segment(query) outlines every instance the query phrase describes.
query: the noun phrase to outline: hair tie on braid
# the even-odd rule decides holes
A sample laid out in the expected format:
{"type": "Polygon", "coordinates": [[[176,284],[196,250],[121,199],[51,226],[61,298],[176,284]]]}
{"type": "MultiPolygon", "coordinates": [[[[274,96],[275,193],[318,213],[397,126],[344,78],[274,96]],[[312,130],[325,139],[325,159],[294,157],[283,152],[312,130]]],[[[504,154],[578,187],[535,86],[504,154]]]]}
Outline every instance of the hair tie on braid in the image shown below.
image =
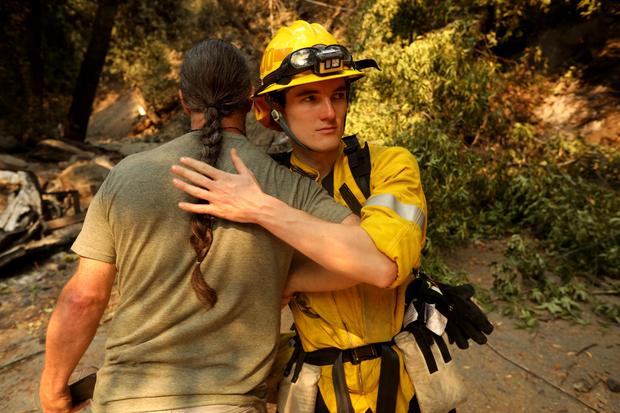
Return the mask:
{"type": "Polygon", "coordinates": [[[221,114],[219,109],[217,106],[209,105],[208,105],[203,112],[203,114],[205,118],[205,127],[210,127],[221,118],[221,114]]]}

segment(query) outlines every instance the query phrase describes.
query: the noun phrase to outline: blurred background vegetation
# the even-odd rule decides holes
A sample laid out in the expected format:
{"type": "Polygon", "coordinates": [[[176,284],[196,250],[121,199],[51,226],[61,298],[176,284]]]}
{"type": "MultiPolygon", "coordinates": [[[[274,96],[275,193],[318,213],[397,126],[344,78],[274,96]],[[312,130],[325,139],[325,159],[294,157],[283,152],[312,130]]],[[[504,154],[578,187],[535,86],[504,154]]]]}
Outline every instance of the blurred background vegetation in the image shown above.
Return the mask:
{"type": "Polygon", "coordinates": [[[356,83],[347,128],[366,140],[407,147],[418,158],[430,209],[430,224],[424,264],[430,274],[444,279],[463,280],[465,275],[451,273],[440,257],[452,247],[477,240],[504,239],[506,260],[494,269],[494,287],[483,296],[531,327],[541,314],[581,321],[581,308],[589,306],[607,322],[620,323],[620,308],[592,293],[600,290],[616,296],[620,293],[620,171],[619,138],[594,141],[579,131],[572,133],[548,127],[533,111],[554,91],[590,85],[608,98],[603,105],[618,111],[620,84],[620,8],[617,2],[598,0],[362,0],[323,2],[304,0],[155,0],[58,0],[53,2],[4,0],[0,6],[0,74],[0,138],[18,141],[15,152],[48,137],[61,138],[80,72],[100,7],[115,7],[114,22],[97,93],[99,99],[113,86],[140,91],[148,111],[179,111],[176,97],[178,70],[183,51],[204,37],[226,38],[248,54],[256,74],[261,52],[275,29],[298,18],[322,23],[346,43],[357,58],[374,57],[382,68],[356,83]]]}

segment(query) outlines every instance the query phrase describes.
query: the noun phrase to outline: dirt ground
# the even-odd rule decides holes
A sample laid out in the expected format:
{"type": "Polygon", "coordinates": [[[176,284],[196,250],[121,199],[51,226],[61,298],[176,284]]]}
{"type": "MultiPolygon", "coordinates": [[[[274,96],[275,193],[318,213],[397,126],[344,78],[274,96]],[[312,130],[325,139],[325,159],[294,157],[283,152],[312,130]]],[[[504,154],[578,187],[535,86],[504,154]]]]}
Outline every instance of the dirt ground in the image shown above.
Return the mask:
{"type": "MultiPolygon", "coordinates": [[[[602,326],[593,317],[589,325],[578,325],[562,320],[543,321],[533,330],[518,329],[514,320],[492,311],[490,317],[496,327],[487,346],[475,345],[467,350],[451,349],[470,391],[468,400],[458,412],[620,412],[620,394],[609,390],[608,379],[620,381],[620,327],[616,325],[602,326]]],[[[36,389],[44,358],[44,334],[49,315],[60,290],[76,266],[76,258],[72,253],[58,252],[37,265],[19,269],[19,275],[0,279],[0,411],[14,413],[37,412],[36,389]]],[[[501,260],[503,246],[502,242],[488,242],[457,249],[447,254],[447,260],[453,268],[466,272],[470,280],[482,288],[489,286],[492,281],[490,270],[492,262],[501,260]]],[[[114,313],[114,297],[93,342],[77,369],[85,372],[87,368],[100,365],[108,322],[114,313]]],[[[282,315],[284,330],[290,325],[290,313],[285,310],[282,315]]]]}

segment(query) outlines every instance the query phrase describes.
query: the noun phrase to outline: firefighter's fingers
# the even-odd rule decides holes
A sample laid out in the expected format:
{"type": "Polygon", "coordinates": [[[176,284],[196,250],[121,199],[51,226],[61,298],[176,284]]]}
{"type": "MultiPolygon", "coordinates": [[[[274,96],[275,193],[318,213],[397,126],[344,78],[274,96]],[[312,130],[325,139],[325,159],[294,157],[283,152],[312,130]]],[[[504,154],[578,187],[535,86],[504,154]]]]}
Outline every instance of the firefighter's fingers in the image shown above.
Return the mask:
{"type": "Polygon", "coordinates": [[[186,166],[187,166],[202,174],[211,178],[216,181],[221,175],[226,173],[202,161],[189,157],[181,157],[180,162],[186,166]]]}
{"type": "Polygon", "coordinates": [[[177,179],[173,179],[173,185],[178,189],[186,193],[195,198],[207,201],[211,201],[213,196],[209,191],[197,186],[189,184],[181,180],[177,179]]]}
{"type": "Polygon", "coordinates": [[[178,205],[179,208],[187,212],[198,214],[204,214],[215,215],[213,212],[213,207],[209,204],[197,204],[185,202],[179,202],[178,205]]]}
{"type": "Polygon", "coordinates": [[[195,185],[204,188],[210,189],[214,183],[212,179],[200,173],[190,169],[178,165],[174,165],[171,167],[171,171],[178,176],[186,179],[195,185]]]}

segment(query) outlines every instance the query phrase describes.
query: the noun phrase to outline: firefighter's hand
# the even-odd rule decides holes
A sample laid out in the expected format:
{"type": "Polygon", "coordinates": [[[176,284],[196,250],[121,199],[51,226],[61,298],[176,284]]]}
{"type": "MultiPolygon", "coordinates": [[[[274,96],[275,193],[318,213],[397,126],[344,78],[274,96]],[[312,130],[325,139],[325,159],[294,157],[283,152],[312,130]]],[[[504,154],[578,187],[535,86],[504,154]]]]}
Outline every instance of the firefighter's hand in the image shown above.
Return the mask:
{"type": "Polygon", "coordinates": [[[232,149],[230,153],[233,164],[239,174],[227,173],[199,160],[184,157],[179,160],[184,166],[176,165],[172,167],[172,172],[185,179],[190,183],[177,179],[173,180],[174,185],[179,189],[198,199],[199,203],[180,202],[179,207],[184,210],[193,213],[210,215],[236,222],[249,223],[256,223],[256,217],[263,207],[267,196],[262,190],[250,169],[243,163],[236,150],[232,149]]]}

